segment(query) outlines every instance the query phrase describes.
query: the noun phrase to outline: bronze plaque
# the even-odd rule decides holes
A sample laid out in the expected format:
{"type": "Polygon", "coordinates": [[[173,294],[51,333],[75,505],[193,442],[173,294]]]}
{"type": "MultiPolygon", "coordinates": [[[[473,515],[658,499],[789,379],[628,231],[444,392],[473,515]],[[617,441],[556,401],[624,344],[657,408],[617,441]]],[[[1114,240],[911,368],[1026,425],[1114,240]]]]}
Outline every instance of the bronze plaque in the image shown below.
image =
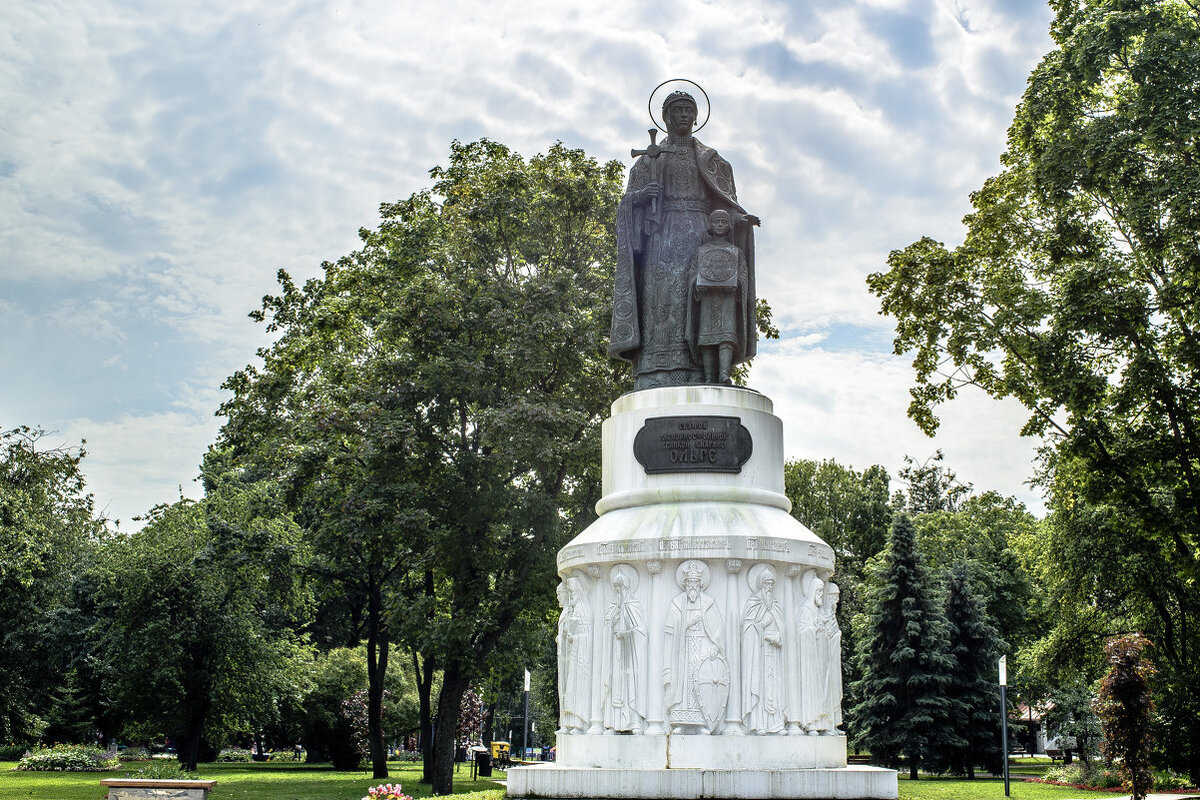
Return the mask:
{"type": "Polygon", "coordinates": [[[633,447],[635,456],[648,474],[675,472],[712,472],[739,473],[752,452],[752,438],[750,432],[737,417],[717,416],[672,416],[648,418],[635,437],[633,447]]]}

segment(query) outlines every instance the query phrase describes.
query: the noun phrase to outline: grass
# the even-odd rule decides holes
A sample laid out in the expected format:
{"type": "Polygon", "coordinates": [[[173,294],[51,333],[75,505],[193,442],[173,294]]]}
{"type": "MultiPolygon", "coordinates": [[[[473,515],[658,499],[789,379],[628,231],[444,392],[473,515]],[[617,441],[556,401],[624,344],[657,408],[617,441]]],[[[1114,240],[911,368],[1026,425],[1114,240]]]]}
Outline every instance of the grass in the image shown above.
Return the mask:
{"type": "MultiPolygon", "coordinates": [[[[899,783],[899,800],[988,800],[992,798],[1005,800],[1003,779],[990,777],[967,780],[958,778],[922,776],[919,781],[910,781],[902,772],[899,783]]],[[[1013,772],[1010,766],[1010,793],[1012,800],[1033,800],[1107,798],[1111,800],[1121,794],[1112,792],[1100,792],[1028,782],[1013,777],[1013,772]]]]}
{"type": "MultiPolygon", "coordinates": [[[[409,763],[389,763],[391,777],[385,781],[371,779],[368,771],[336,772],[326,766],[279,762],[241,764],[209,763],[199,765],[199,778],[218,781],[212,800],[360,800],[369,788],[382,782],[401,783],[405,791],[418,799],[431,797],[430,786],[419,784],[420,768],[409,763]]],[[[103,800],[105,792],[98,782],[104,777],[122,777],[137,770],[138,764],[128,764],[120,771],[103,773],[14,772],[15,762],[0,762],[0,798],[28,800],[103,800]]],[[[923,776],[915,782],[900,773],[900,800],[1000,800],[1004,798],[1003,779],[982,776],[971,781],[956,778],[923,776]]],[[[1113,792],[1098,792],[1024,782],[1011,771],[1010,796],[1016,800],[1057,800],[1116,797],[1113,792]]],[[[502,800],[505,788],[491,780],[468,781],[469,767],[464,764],[455,776],[455,800],[502,800]]],[[[1021,764],[1022,771],[1043,772],[1046,764],[1021,764]]]]}
{"type": "MultiPolygon", "coordinates": [[[[199,779],[218,781],[212,800],[360,800],[370,787],[386,782],[403,784],[405,792],[419,799],[431,796],[430,786],[419,783],[420,767],[400,762],[389,764],[390,777],[385,780],[371,779],[369,771],[335,772],[327,766],[278,762],[244,764],[208,763],[198,765],[199,779]]],[[[122,777],[137,770],[138,764],[127,764],[119,771],[99,773],[28,772],[14,771],[15,762],[0,762],[0,798],[28,800],[103,800],[106,791],[99,783],[101,779],[122,777]]],[[[463,765],[454,780],[456,800],[502,800],[504,787],[490,780],[469,781],[469,766],[463,765]]]]}

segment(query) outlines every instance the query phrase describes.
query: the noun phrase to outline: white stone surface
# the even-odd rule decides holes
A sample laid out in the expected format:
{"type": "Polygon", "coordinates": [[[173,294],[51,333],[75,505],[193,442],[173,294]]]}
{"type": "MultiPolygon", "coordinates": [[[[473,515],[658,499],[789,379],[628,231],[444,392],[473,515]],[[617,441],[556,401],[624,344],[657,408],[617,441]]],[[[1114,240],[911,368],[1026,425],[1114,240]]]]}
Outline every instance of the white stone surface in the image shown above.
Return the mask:
{"type": "MultiPolygon", "coordinates": [[[[559,630],[561,718],[555,765],[510,770],[508,791],[512,796],[650,798],[897,797],[895,771],[846,766],[846,742],[841,732],[840,639],[835,620],[814,601],[814,586],[829,586],[835,563],[832,549],[790,515],[783,482],[782,426],[768,398],[751,390],[720,385],[647,389],[618,398],[603,429],[603,495],[596,508],[600,518],[559,552],[560,600],[566,611],[559,630]],[[650,417],[735,417],[752,435],[751,453],[738,473],[690,471],[648,474],[634,456],[634,439],[650,417]]],[[[677,447],[678,435],[662,434],[663,449],[677,447]]],[[[703,448],[721,447],[711,427],[703,448]]]]}
{"type": "Polygon", "coordinates": [[[731,769],[779,770],[839,767],[846,764],[847,748],[845,736],[714,736],[649,734],[645,735],[606,735],[560,736],[557,741],[557,763],[593,767],[620,765],[647,769],[659,767],[690,769],[712,768],[716,763],[731,769]]]}
{"type": "Polygon", "coordinates": [[[514,797],[567,798],[662,798],[666,800],[696,800],[700,798],[728,798],[742,800],[778,800],[808,798],[830,800],[872,799],[893,800],[899,796],[895,771],[866,766],[855,766],[820,769],[759,770],[675,769],[597,769],[546,764],[512,769],[508,771],[508,794],[514,797]]]}

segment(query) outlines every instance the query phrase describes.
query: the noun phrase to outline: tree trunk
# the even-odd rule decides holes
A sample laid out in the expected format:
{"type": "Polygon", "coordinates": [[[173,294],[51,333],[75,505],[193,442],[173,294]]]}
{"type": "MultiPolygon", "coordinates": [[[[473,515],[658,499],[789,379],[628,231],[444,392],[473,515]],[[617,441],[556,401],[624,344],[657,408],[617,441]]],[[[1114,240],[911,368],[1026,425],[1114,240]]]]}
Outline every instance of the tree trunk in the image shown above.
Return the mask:
{"type": "MultiPolygon", "coordinates": [[[[412,652],[414,671],[417,682],[419,705],[420,743],[422,754],[422,776],[419,783],[432,784],[434,777],[432,702],[432,681],[436,666],[435,660],[431,657],[419,658],[415,648],[412,652]]],[[[435,596],[435,585],[433,571],[427,570],[424,574],[424,593],[431,598],[435,596]]]]}
{"type": "Polygon", "coordinates": [[[918,780],[918,760],[910,756],[909,759],[910,780],[914,781],[918,780]]]}
{"type": "Polygon", "coordinates": [[[369,591],[367,659],[368,677],[368,744],[374,779],[388,778],[387,754],[382,731],[382,714],[384,683],[388,657],[389,641],[382,611],[382,592],[377,583],[372,579],[369,591]]]}
{"type": "Polygon", "coordinates": [[[428,784],[433,782],[433,736],[432,711],[432,680],[434,669],[432,659],[425,659],[423,665],[423,672],[418,666],[418,656],[414,650],[413,660],[417,678],[419,702],[420,742],[422,754],[423,772],[420,782],[428,784]]]}
{"type": "Polygon", "coordinates": [[[452,793],[453,785],[455,739],[462,699],[468,685],[468,677],[462,674],[458,665],[446,667],[439,696],[437,719],[438,723],[434,738],[433,757],[433,783],[432,790],[434,795],[444,795],[452,793]]]}

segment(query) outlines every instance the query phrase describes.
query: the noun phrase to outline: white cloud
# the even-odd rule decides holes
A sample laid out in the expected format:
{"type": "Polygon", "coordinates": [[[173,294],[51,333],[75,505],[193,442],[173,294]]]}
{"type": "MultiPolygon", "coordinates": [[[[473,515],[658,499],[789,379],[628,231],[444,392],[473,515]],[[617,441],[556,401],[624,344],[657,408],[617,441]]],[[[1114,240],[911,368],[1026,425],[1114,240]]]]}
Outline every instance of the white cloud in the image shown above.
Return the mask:
{"type": "Polygon", "coordinates": [[[784,422],[785,457],[815,460],[833,459],[860,470],[877,463],[884,466],[893,478],[893,489],[902,488],[894,481],[906,454],[920,462],[940,448],[945,452],[945,464],[979,492],[990,490],[1017,497],[1035,513],[1045,512],[1040,494],[1024,485],[1032,475],[1032,461],[1038,442],[1017,435],[1026,418],[1018,403],[995,401],[978,392],[964,391],[953,403],[941,409],[942,426],[935,438],[926,437],[906,415],[912,375],[908,362],[896,356],[855,352],[835,352],[786,342],[759,355],[752,369],[750,384],[773,399],[776,413],[784,422]]]}
{"type": "Polygon", "coordinates": [[[146,514],[155,504],[175,502],[182,496],[195,499],[203,494],[196,480],[203,455],[217,432],[217,422],[213,417],[181,412],[165,412],[143,416],[127,416],[109,421],[99,421],[83,418],[69,421],[61,433],[69,441],[86,440],[87,455],[82,464],[89,491],[94,495],[97,509],[111,519],[120,520],[122,530],[133,530],[140,526],[132,518],[146,514]]]}
{"type": "MultiPolygon", "coordinates": [[[[817,359],[812,344],[841,325],[886,330],[863,278],[885,266],[887,252],[927,233],[953,243],[971,190],[997,169],[1006,127],[1029,70],[1047,48],[1048,8],[1035,0],[885,0],[859,4],[842,0],[671,0],[583,5],[557,2],[309,2],[174,4],[104,0],[49,0],[4,6],[0,34],[0,333],[5,342],[0,404],[13,421],[87,432],[93,481],[141,495],[120,501],[124,509],[172,498],[172,486],[192,479],[203,447],[123,446],[120,440],[163,442],[170,429],[211,437],[222,378],[252,359],[266,335],[245,317],[273,289],[280,266],[302,280],[358,245],[357,229],[375,225],[378,206],[429,186],[428,168],[444,161],[450,140],[491,137],[529,156],[559,139],[601,158],[621,158],[645,141],[646,93],[663,78],[685,75],[703,84],[713,100],[713,118],[701,137],[733,162],[743,202],[765,220],[758,242],[759,287],[795,346],[764,356],[755,377],[809,371],[858,381],[879,395],[871,402],[815,377],[799,406],[794,383],[774,378],[780,409],[795,405],[797,434],[815,456],[897,467],[900,454],[932,451],[903,415],[907,382],[902,369],[875,365],[871,353],[840,353],[841,368],[817,359]],[[872,432],[867,439],[821,438],[828,425],[804,429],[808,417],[872,432]],[[898,455],[871,449],[863,441],[905,441],[898,455]]],[[[963,399],[948,409],[943,446],[952,465],[980,486],[1007,482],[1020,451],[998,441],[976,441],[982,426],[952,427],[960,408],[991,414],[963,399]]]]}

